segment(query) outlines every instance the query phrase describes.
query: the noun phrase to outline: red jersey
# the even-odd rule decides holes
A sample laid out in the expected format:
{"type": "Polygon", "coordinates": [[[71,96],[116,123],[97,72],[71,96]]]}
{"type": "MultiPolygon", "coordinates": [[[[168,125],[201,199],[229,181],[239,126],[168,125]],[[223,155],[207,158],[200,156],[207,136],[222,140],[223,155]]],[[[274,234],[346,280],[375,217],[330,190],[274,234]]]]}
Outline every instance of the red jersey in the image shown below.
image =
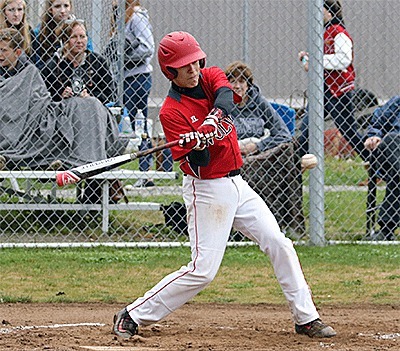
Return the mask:
{"type": "MultiPolygon", "coordinates": [[[[203,98],[181,94],[177,91],[171,88],[168,95],[163,104],[160,111],[160,119],[167,141],[171,141],[179,139],[179,135],[188,132],[197,131],[207,116],[214,106],[215,97],[218,89],[222,87],[232,88],[224,73],[219,67],[209,67],[201,69],[200,78],[200,85],[205,94],[203,98]]],[[[186,156],[190,150],[176,146],[171,149],[174,160],[179,160],[181,170],[186,174],[203,179],[209,179],[220,178],[227,175],[230,171],[238,169],[242,166],[243,162],[238,144],[236,130],[230,116],[227,116],[218,123],[218,130],[217,135],[214,139],[214,144],[208,147],[210,154],[210,161],[208,165],[203,167],[193,165],[188,160],[186,156]]]]}
{"type": "MultiPolygon", "coordinates": [[[[325,70],[325,82],[331,92],[333,96],[337,97],[343,94],[344,92],[349,91],[354,89],[355,73],[353,63],[351,63],[346,70],[325,70]]],[[[351,36],[349,34],[345,28],[340,24],[332,24],[325,29],[324,36],[324,54],[335,54],[334,39],[339,33],[343,33],[347,36],[352,40],[351,36]]]]}

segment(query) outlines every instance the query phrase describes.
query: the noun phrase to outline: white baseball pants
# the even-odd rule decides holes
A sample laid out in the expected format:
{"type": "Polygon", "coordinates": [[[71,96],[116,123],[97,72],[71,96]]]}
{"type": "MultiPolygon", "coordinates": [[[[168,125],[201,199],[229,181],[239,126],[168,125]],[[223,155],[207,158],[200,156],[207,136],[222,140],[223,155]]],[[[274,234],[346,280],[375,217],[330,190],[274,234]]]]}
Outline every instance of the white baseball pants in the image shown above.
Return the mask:
{"type": "Polygon", "coordinates": [[[232,226],[259,245],[260,249],[269,256],[276,276],[290,307],[294,322],[298,324],[305,324],[319,317],[291,240],[285,237],[268,207],[264,202],[240,176],[202,180],[186,175],[183,180],[183,197],[188,210],[188,226],[191,248],[191,260],[188,265],[165,277],[150,290],[127,307],[129,314],[138,325],[149,325],[162,319],[183,305],[207,286],[215,277],[222,261],[226,246],[232,226]]]}

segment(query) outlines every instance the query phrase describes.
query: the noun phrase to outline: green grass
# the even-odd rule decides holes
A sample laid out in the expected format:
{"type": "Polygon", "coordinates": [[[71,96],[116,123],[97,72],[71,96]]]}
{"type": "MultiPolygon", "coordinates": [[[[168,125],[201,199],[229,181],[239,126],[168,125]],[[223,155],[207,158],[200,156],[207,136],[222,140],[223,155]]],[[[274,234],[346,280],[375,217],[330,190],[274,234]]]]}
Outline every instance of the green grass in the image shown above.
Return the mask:
{"type": "Polygon", "coordinates": [[[325,185],[329,185],[333,186],[338,185],[357,185],[360,181],[365,180],[367,176],[367,172],[363,166],[361,158],[358,157],[345,160],[346,159],[335,159],[334,157],[326,156],[324,161],[325,163],[325,185]]]}
{"type": "MultiPolygon", "coordinates": [[[[169,249],[122,249],[99,247],[98,248],[62,249],[1,249],[0,254],[0,302],[113,302],[126,303],[141,295],[167,274],[188,263],[190,256],[190,249],[185,247],[169,249]]],[[[316,304],[347,304],[356,303],[389,304],[399,304],[400,288],[400,253],[397,246],[338,245],[325,247],[296,247],[306,278],[312,288],[316,304]]],[[[228,248],[218,275],[212,284],[195,297],[195,302],[275,303],[280,304],[286,303],[275,277],[268,258],[255,247],[244,247],[240,248],[228,248]]]]}
{"type": "MultiPolygon", "coordinates": [[[[366,208],[367,190],[354,191],[326,192],[324,195],[325,199],[325,235],[328,240],[356,240],[360,239],[365,235],[366,227],[366,208]]],[[[304,205],[306,218],[309,218],[309,193],[304,193],[304,205]]],[[[377,192],[377,204],[382,201],[384,194],[384,189],[379,189],[377,192]]]]}

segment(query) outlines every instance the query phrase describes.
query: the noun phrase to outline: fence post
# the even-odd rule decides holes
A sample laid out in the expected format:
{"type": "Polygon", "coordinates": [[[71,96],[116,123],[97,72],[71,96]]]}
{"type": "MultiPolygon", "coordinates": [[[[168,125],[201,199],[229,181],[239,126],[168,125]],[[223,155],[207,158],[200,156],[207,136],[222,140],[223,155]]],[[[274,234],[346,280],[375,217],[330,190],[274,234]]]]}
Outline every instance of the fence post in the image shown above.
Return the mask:
{"type": "Polygon", "coordinates": [[[125,0],[118,0],[117,20],[116,21],[118,37],[118,65],[117,88],[117,97],[118,95],[117,101],[119,106],[123,106],[124,84],[124,67],[125,45],[125,0]]]}
{"type": "Polygon", "coordinates": [[[323,142],[324,120],[324,92],[323,59],[323,0],[308,0],[308,36],[309,58],[308,86],[309,106],[309,142],[310,152],[316,155],[319,162],[317,167],[310,172],[310,243],[313,245],[322,246],[325,244],[324,225],[324,151],[323,142]]]}
{"type": "Polygon", "coordinates": [[[90,34],[92,39],[94,51],[96,52],[100,52],[102,51],[101,42],[101,36],[102,32],[101,28],[102,26],[101,22],[103,7],[101,1],[97,6],[93,6],[92,8],[91,27],[91,32],[90,34]]]}
{"type": "Polygon", "coordinates": [[[242,25],[243,35],[243,44],[242,61],[248,63],[249,56],[248,58],[249,49],[248,47],[249,45],[249,2],[248,0],[244,0],[243,3],[242,25]]]}

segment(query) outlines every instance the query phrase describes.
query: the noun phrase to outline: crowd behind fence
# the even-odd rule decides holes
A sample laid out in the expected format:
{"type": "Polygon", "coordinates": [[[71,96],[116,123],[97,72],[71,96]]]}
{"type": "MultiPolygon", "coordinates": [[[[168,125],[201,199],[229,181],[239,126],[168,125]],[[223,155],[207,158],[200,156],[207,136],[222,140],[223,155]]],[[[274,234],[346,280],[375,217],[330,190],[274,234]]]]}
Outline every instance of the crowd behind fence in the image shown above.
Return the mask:
{"type": "MultiPolygon", "coordinates": [[[[195,0],[141,1],[142,5],[148,12],[152,38],[145,36],[149,43],[154,42],[153,50],[146,54],[146,71],[139,71],[147,78],[136,86],[131,82],[133,100],[136,90],[145,89],[150,95],[144,105],[124,103],[128,52],[124,48],[126,39],[124,1],[73,1],[71,14],[76,15],[63,22],[54,52],[41,64],[31,55],[32,66],[1,81],[1,129],[0,154],[5,156],[0,193],[0,243],[147,242],[163,243],[188,241],[181,192],[182,174],[177,164],[172,165],[170,152],[161,152],[120,167],[129,172],[103,178],[93,179],[60,189],[50,180],[56,171],[130,151],[165,143],[158,112],[171,84],[158,69],[157,44],[166,33],[179,30],[187,31],[194,35],[207,55],[207,66],[217,65],[225,70],[234,61],[245,63],[251,74],[248,91],[267,100],[262,112],[282,121],[284,132],[277,131],[272,118],[253,135],[243,133],[243,140],[266,144],[272,137],[282,137],[281,142],[267,146],[257,154],[246,155],[243,175],[268,203],[286,235],[295,240],[310,240],[310,223],[323,229],[322,240],[358,240],[368,238],[367,218],[383,200],[387,186],[393,187],[391,201],[397,212],[389,211],[388,216],[398,235],[398,169],[389,166],[390,179],[378,172],[372,175],[378,182],[377,190],[368,187],[369,150],[360,150],[348,132],[350,126],[337,120],[337,105],[323,117],[327,104],[335,102],[335,93],[324,103],[322,83],[313,90],[309,78],[316,74],[323,81],[322,53],[323,28],[313,36],[310,22],[322,20],[322,0],[195,0]],[[315,152],[321,161],[314,171],[302,169],[299,151],[305,117],[310,114],[310,149],[302,153],[315,152]],[[83,62],[73,65],[71,42],[86,33],[87,37],[83,51],[87,48],[83,62]],[[109,51],[113,27],[117,60],[111,61],[109,51]],[[298,53],[307,50],[310,69],[307,74],[298,53]],[[372,206],[366,193],[376,190],[376,206],[372,206]],[[319,130],[314,129],[313,114],[317,110],[320,118],[319,130]],[[322,201],[314,208],[313,201],[320,196],[322,201]],[[67,81],[71,86],[71,91],[64,89],[67,81]],[[144,113],[145,124],[139,124],[144,113]],[[87,98],[75,97],[84,93],[87,98]]],[[[400,14],[400,3],[395,0],[341,0],[344,24],[352,40],[355,77],[351,100],[354,104],[355,132],[365,138],[375,110],[399,115],[397,97],[400,91],[399,44],[400,26],[397,20],[400,14]]],[[[26,16],[33,31],[38,28],[46,1],[26,0],[26,16]]],[[[244,241],[242,234],[232,231],[231,241],[244,241]]],[[[22,1],[1,1],[9,7],[22,1]]],[[[392,147],[398,138],[388,147],[395,156],[398,151],[392,147]]],[[[134,71],[141,62],[128,69],[134,71]]],[[[41,45],[32,37],[33,45],[41,45]]],[[[230,79],[234,85],[237,75],[230,79]]],[[[237,111],[239,122],[242,111],[237,111]]]]}

